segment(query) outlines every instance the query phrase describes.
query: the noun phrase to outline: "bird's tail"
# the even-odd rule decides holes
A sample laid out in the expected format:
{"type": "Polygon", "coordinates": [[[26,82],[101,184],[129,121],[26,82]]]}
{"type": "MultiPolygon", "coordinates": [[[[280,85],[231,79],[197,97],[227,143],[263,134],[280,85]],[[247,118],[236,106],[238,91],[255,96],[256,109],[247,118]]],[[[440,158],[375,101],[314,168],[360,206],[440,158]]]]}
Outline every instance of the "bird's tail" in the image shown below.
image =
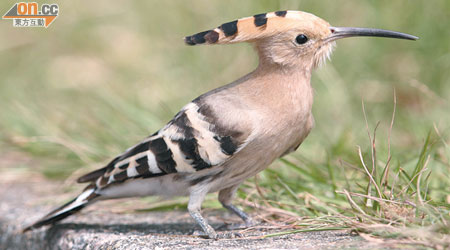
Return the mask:
{"type": "Polygon", "coordinates": [[[45,225],[52,224],[65,218],[79,211],[86,206],[94,201],[99,195],[95,192],[97,188],[93,185],[87,187],[79,196],[69,202],[54,210],[38,221],[31,225],[23,229],[23,232],[38,228],[45,225]]]}

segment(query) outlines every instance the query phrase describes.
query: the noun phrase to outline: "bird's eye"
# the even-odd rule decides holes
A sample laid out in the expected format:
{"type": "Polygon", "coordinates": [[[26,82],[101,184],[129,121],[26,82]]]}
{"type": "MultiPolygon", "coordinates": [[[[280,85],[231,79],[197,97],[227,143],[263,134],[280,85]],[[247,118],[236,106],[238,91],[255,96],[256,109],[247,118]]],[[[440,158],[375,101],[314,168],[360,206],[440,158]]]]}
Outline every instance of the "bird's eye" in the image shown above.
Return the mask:
{"type": "Polygon", "coordinates": [[[302,45],[300,44],[304,44],[308,41],[308,37],[306,35],[302,34],[301,34],[297,36],[296,39],[296,43],[302,45]]]}

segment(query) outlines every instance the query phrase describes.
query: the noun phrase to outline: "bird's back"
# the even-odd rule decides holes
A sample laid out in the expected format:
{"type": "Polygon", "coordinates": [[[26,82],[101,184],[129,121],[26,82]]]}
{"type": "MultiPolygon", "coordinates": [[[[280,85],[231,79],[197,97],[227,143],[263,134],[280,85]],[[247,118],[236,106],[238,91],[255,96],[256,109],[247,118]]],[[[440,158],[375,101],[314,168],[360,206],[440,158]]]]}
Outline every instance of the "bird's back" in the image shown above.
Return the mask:
{"type": "Polygon", "coordinates": [[[155,178],[164,179],[163,176],[172,174],[176,179],[180,176],[189,176],[189,180],[219,172],[222,177],[226,177],[228,172],[233,173],[232,180],[216,177],[221,180],[220,186],[227,182],[232,183],[243,180],[267,167],[271,162],[300,143],[309,132],[312,125],[310,119],[310,106],[303,108],[294,102],[312,102],[312,95],[309,101],[311,92],[309,83],[283,81],[282,77],[275,82],[263,82],[269,80],[263,77],[255,76],[260,73],[256,71],[251,74],[223,87],[211,91],[197,98],[182,108],[169,123],[153,135],[148,137],[113,160],[105,167],[79,178],[80,182],[94,182],[99,189],[105,189],[112,185],[134,180],[155,178]],[[286,92],[287,88],[298,88],[299,90],[286,92]],[[235,172],[234,168],[242,168],[241,174],[235,172]],[[243,166],[250,163],[249,159],[256,159],[248,166],[243,166]],[[296,125],[299,129],[291,127],[296,125]]]}

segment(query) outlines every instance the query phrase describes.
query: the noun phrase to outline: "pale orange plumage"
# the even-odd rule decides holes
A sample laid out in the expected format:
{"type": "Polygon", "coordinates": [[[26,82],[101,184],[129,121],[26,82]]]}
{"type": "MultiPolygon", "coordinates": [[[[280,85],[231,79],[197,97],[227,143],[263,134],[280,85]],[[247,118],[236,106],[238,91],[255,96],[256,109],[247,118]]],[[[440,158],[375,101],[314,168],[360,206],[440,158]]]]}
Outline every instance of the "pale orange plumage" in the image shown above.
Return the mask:
{"type": "Polygon", "coordinates": [[[25,230],[53,223],[66,217],[97,200],[134,196],[159,195],[186,195],[190,197],[188,208],[191,215],[209,238],[217,238],[218,234],[214,230],[200,214],[201,205],[206,193],[219,191],[219,200],[223,206],[243,219],[247,226],[255,223],[250,217],[230,203],[238,187],[243,181],[266,168],[276,159],[297,149],[313,127],[314,122],[312,114],[313,92],[310,82],[312,70],[329,56],[336,40],[340,38],[355,36],[378,36],[416,40],[414,36],[385,30],[354,28],[332,27],[325,21],[311,14],[298,11],[278,11],[253,16],[223,24],[217,28],[186,37],[185,42],[190,45],[203,44],[224,44],[242,42],[250,42],[254,45],[259,55],[259,65],[253,72],[227,85],[202,95],[188,104],[163,128],[117,157],[105,167],[81,177],[78,181],[92,183],[76,199],[52,212],[25,230]]]}

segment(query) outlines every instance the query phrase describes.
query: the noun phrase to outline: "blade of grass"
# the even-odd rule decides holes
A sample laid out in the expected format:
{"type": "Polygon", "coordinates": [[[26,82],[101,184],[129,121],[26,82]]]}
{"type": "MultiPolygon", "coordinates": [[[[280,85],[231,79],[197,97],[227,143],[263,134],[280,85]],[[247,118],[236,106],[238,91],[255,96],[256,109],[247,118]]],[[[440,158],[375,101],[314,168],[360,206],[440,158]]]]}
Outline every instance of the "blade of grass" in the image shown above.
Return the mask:
{"type": "Polygon", "coordinates": [[[274,233],[265,235],[260,238],[266,239],[265,238],[280,236],[298,233],[305,232],[312,232],[323,231],[342,230],[349,229],[349,227],[320,227],[320,228],[302,229],[284,232],[274,233]]]}

